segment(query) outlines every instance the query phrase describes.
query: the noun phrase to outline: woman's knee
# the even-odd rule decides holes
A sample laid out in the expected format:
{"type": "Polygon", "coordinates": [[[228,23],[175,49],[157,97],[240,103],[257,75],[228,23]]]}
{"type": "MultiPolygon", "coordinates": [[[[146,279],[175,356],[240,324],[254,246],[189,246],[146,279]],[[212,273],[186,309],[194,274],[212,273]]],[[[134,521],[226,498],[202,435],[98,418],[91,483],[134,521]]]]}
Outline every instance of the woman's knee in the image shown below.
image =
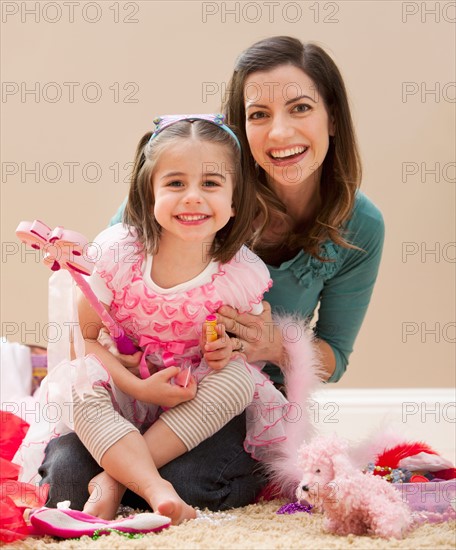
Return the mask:
{"type": "Polygon", "coordinates": [[[243,448],[246,422],[245,412],[234,418],[218,432],[201,443],[189,452],[174,460],[160,469],[161,476],[171,482],[180,496],[191,505],[216,511],[252,504],[264,485],[266,480],[260,464],[248,455],[243,448]]]}
{"type": "Polygon", "coordinates": [[[45,506],[56,507],[58,502],[69,500],[73,509],[83,510],[82,509],[88,497],[88,482],[102,470],[81,442],[75,433],[70,433],[51,440],[45,449],[45,457],[38,471],[42,478],[40,484],[49,486],[48,500],[45,506]]]}

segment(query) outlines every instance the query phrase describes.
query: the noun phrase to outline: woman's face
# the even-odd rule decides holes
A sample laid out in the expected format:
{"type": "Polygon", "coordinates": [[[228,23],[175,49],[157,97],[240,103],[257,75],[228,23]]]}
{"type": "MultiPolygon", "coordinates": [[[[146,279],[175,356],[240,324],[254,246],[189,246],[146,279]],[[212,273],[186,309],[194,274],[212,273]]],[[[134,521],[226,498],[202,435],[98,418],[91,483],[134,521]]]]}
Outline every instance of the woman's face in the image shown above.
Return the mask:
{"type": "Polygon", "coordinates": [[[252,73],[245,81],[244,96],[246,115],[246,132],[252,155],[259,166],[263,168],[274,186],[290,186],[303,185],[311,181],[319,183],[322,164],[328,151],[329,136],[333,134],[333,126],[323,100],[318,94],[315,84],[302,70],[294,66],[288,64],[279,66],[272,70],[252,73]]]}

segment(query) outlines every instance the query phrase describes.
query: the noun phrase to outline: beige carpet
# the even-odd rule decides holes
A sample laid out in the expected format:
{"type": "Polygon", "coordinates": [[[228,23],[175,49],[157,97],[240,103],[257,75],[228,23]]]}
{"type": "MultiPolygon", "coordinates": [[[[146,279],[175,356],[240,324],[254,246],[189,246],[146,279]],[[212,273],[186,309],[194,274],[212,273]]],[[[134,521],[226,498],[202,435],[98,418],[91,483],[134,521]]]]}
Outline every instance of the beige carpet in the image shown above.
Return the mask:
{"type": "Polygon", "coordinates": [[[322,529],[322,516],[299,513],[291,515],[277,515],[276,512],[283,502],[273,501],[267,503],[254,505],[223,513],[208,513],[203,518],[191,521],[176,527],[171,527],[156,534],[150,534],[138,539],[128,539],[116,534],[101,537],[95,541],[86,536],[80,539],[59,541],[50,537],[30,539],[3,547],[18,549],[75,549],[79,550],[105,548],[124,549],[277,549],[292,549],[387,549],[391,548],[412,549],[456,549],[456,522],[420,525],[404,540],[389,540],[357,536],[341,537],[325,534],[322,529]]]}

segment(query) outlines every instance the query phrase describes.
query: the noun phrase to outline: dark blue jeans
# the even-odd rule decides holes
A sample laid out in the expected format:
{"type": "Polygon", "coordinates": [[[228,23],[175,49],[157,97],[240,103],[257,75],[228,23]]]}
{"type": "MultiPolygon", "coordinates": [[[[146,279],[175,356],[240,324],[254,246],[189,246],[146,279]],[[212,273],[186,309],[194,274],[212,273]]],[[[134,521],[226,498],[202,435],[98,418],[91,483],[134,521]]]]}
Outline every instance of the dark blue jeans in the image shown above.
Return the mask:
{"type": "MultiPolygon", "coordinates": [[[[248,505],[253,502],[267,481],[259,463],[251,458],[243,449],[246,421],[244,412],[230,421],[224,428],[192,450],[159,469],[161,476],[172,484],[181,498],[190,505],[217,511],[248,505]]],[[[72,509],[82,509],[89,496],[87,487],[90,480],[102,470],[74,433],[51,440],[46,449],[45,458],[39,470],[42,477],[41,484],[48,483],[50,487],[47,507],[56,507],[57,503],[64,500],[70,500],[72,509]]],[[[135,508],[148,509],[146,502],[131,491],[126,491],[122,504],[135,508]]]]}

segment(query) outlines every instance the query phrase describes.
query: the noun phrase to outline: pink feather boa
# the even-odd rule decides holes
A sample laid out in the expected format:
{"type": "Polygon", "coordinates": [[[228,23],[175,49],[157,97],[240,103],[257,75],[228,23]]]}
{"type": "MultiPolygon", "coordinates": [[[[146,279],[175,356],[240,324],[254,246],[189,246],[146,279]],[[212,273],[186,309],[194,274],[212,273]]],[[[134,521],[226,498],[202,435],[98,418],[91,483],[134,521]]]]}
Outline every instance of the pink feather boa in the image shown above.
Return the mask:
{"type": "Polygon", "coordinates": [[[312,394],[323,384],[324,375],[315,342],[315,337],[307,321],[296,315],[286,315],[282,316],[276,314],[273,318],[275,324],[281,332],[285,351],[283,363],[279,366],[284,374],[284,380],[288,401],[294,405],[290,411],[289,420],[286,424],[286,440],[278,444],[265,461],[265,465],[272,482],[280,487],[282,495],[290,498],[294,497],[296,487],[300,480],[301,474],[298,464],[298,450],[304,441],[309,441],[315,432],[309,408],[312,394]]]}

